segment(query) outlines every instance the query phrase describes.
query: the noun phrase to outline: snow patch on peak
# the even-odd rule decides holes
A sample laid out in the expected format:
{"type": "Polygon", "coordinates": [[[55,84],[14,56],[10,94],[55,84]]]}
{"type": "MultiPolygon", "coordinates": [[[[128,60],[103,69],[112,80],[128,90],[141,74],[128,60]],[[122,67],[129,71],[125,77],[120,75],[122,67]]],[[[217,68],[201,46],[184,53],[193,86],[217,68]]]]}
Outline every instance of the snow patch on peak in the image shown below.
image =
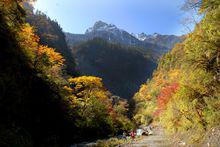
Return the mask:
{"type": "Polygon", "coordinates": [[[147,35],[144,33],[139,34],[137,35],[137,39],[140,39],[138,40],[143,41],[147,39],[147,35]]]}
{"type": "Polygon", "coordinates": [[[138,35],[134,33],[130,33],[133,37],[138,38],[138,35]]]}
{"type": "Polygon", "coordinates": [[[154,39],[159,38],[157,37],[161,35],[157,33],[155,33],[151,35],[147,35],[146,33],[142,33],[138,34],[131,33],[131,35],[138,39],[138,40],[143,41],[150,39],[154,39]]]}
{"type": "Polygon", "coordinates": [[[157,33],[155,33],[152,35],[154,38],[158,37],[159,34],[157,33]]]}

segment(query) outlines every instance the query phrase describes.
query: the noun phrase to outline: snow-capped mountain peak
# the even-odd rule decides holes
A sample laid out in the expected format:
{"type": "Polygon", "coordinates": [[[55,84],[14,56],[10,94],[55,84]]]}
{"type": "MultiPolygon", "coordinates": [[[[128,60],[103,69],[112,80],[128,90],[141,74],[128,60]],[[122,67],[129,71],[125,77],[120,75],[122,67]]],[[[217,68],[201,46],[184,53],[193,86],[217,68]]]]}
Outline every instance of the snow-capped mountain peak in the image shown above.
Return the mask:
{"type": "Polygon", "coordinates": [[[95,22],[94,26],[89,28],[89,29],[86,30],[86,33],[90,33],[100,31],[108,31],[121,30],[119,29],[114,25],[112,24],[108,24],[102,21],[98,21],[96,22],[95,22]]]}

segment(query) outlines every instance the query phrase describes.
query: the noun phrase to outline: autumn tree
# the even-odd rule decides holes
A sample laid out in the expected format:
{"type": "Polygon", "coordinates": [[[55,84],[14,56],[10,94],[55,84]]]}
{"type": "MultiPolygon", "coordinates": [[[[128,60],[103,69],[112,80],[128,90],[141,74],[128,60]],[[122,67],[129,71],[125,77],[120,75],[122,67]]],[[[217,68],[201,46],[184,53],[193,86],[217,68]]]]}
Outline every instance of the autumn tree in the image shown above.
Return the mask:
{"type": "Polygon", "coordinates": [[[86,129],[85,132],[79,132],[89,135],[88,133],[91,131],[98,135],[103,135],[107,133],[113,133],[113,134],[132,127],[132,123],[130,121],[126,116],[127,110],[128,105],[126,101],[123,101],[119,99],[113,98],[110,92],[106,90],[102,82],[101,78],[89,76],[81,76],[83,77],[71,78],[68,80],[70,85],[63,87],[69,94],[66,100],[70,107],[69,115],[73,118],[69,118],[74,120],[75,117],[78,117],[75,121],[76,126],[82,129],[86,129]]]}

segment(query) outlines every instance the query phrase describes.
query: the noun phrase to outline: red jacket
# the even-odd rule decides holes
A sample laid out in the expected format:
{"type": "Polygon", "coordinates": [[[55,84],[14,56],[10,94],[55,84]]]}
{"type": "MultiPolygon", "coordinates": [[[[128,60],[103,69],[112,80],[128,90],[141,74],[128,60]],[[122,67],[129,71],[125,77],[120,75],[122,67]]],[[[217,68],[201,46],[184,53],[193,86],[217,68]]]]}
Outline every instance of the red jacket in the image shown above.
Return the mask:
{"type": "Polygon", "coordinates": [[[131,138],[135,138],[135,134],[133,130],[130,134],[131,138]]]}

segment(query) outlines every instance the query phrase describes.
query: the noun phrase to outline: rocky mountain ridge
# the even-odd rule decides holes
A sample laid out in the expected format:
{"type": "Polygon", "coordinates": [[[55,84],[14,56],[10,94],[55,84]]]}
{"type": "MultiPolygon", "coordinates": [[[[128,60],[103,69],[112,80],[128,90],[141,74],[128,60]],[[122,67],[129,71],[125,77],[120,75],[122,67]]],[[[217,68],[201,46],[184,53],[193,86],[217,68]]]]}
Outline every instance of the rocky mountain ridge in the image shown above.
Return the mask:
{"type": "Polygon", "coordinates": [[[109,24],[102,21],[97,21],[93,26],[86,30],[87,31],[83,34],[77,34],[65,33],[67,42],[70,47],[76,46],[83,42],[94,39],[95,38],[100,38],[109,42],[114,43],[118,43],[124,45],[139,47],[140,47],[146,50],[152,50],[161,54],[162,55],[163,54],[173,47],[177,42],[181,42],[181,37],[173,35],[162,35],[155,33],[152,35],[148,35],[144,33],[138,34],[136,35],[132,33],[128,33],[128,32],[124,30],[119,28],[113,24],[109,24]]]}

